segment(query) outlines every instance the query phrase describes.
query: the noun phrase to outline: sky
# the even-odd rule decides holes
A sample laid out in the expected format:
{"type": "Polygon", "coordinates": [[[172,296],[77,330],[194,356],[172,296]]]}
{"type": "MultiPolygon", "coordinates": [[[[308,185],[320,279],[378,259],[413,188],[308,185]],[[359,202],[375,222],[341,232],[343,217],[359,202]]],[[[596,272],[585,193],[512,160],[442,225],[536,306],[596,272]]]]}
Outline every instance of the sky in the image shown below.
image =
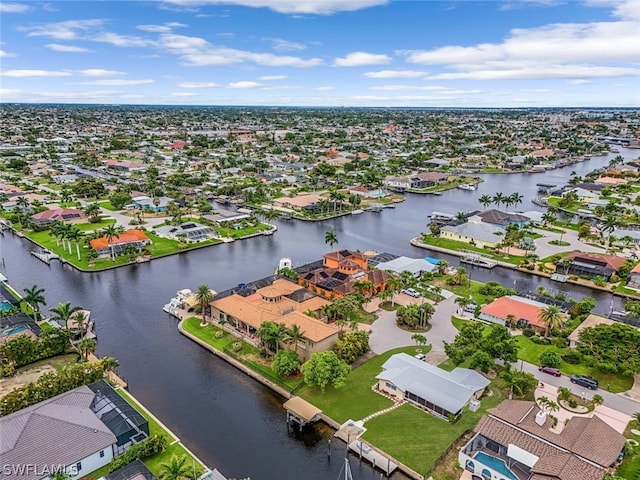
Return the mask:
{"type": "Polygon", "coordinates": [[[0,102],[119,104],[422,107],[640,107],[640,0],[491,0],[442,1],[416,0],[255,0],[1,1],[0,6],[0,102]]]}

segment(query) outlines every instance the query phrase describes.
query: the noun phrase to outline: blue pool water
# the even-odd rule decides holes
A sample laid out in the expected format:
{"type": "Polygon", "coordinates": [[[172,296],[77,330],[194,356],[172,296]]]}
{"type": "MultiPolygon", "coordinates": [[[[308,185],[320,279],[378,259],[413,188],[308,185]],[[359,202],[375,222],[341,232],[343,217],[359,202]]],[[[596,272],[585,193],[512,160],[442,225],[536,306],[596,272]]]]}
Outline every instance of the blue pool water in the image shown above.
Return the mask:
{"type": "Polygon", "coordinates": [[[12,307],[11,303],[8,302],[3,300],[4,301],[0,301],[0,312],[4,312],[9,311],[12,307]]]}
{"type": "Polygon", "coordinates": [[[0,336],[7,336],[27,330],[27,327],[24,325],[18,325],[16,326],[8,329],[1,332],[0,331],[0,336]]]}
{"type": "Polygon", "coordinates": [[[475,455],[474,459],[497,472],[505,478],[509,480],[519,480],[509,469],[503,460],[493,457],[483,452],[479,452],[475,455]]]}

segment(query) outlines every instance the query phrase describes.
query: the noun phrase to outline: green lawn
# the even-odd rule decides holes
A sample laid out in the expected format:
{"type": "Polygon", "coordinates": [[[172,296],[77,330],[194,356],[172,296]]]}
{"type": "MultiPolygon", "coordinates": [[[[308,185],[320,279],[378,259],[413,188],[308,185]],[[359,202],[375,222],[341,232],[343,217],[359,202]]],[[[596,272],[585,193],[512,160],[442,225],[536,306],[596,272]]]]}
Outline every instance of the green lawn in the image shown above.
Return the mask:
{"type": "Polygon", "coordinates": [[[119,209],[115,208],[110,202],[109,200],[104,200],[98,202],[101,207],[111,211],[119,211],[119,209]]]}
{"type": "Polygon", "coordinates": [[[248,226],[240,229],[217,227],[220,236],[225,237],[237,239],[246,236],[254,234],[258,232],[271,229],[268,225],[261,223],[254,226],[248,226]]]}
{"type": "MultiPolygon", "coordinates": [[[[26,234],[27,237],[43,247],[55,253],[73,265],[84,270],[96,270],[129,264],[129,257],[121,255],[115,257],[115,262],[108,258],[102,258],[89,261],[85,256],[90,247],[82,242],[80,246],[81,259],[78,261],[76,246],[72,243],[72,252],[70,255],[68,250],[64,250],[61,242],[56,243],[55,238],[49,235],[49,230],[38,232],[30,232],[26,234]]],[[[179,249],[180,241],[159,237],[149,232],[146,232],[147,236],[151,239],[152,243],[147,248],[151,254],[151,258],[162,256],[203,246],[221,243],[219,239],[213,239],[198,243],[189,244],[183,249],[179,249]]],[[[95,229],[97,225],[113,223],[116,220],[108,220],[94,224],[80,224],[79,227],[86,226],[86,229],[95,229]]]]}
{"type": "MultiPolygon", "coordinates": [[[[422,235],[420,241],[425,244],[459,252],[466,250],[477,252],[499,261],[505,262],[517,265],[522,261],[524,257],[512,255],[507,255],[500,253],[496,253],[492,250],[479,247],[467,243],[439,237],[434,237],[430,235],[422,235]]],[[[496,235],[496,241],[499,242],[503,237],[496,235]]]]}
{"type": "MultiPolygon", "coordinates": [[[[580,364],[575,365],[562,361],[558,368],[563,374],[568,375],[576,374],[579,375],[588,375],[597,379],[601,388],[609,391],[613,393],[619,393],[629,390],[633,385],[634,377],[619,375],[612,375],[586,365],[580,364]]],[[[562,355],[570,351],[570,348],[560,348],[553,345],[541,345],[533,343],[530,339],[520,334],[516,339],[519,345],[518,358],[536,365],[540,364],[539,358],[542,353],[546,351],[552,351],[562,355]]]]}
{"type": "Polygon", "coordinates": [[[109,225],[115,224],[116,220],[112,218],[107,219],[103,219],[98,222],[94,223],[89,223],[77,224],[73,226],[83,232],[90,231],[101,230],[100,229],[108,226],[109,225]]]}
{"type": "Polygon", "coordinates": [[[482,305],[491,301],[495,298],[487,295],[485,295],[480,293],[480,289],[484,286],[484,283],[472,280],[470,282],[463,285],[449,285],[445,282],[449,276],[436,278],[433,282],[433,284],[456,294],[456,295],[465,297],[470,295],[472,299],[479,305],[482,305]]]}
{"type": "Polygon", "coordinates": [[[393,354],[403,352],[412,355],[416,355],[416,348],[420,348],[424,354],[429,351],[431,347],[419,347],[413,346],[394,349],[372,358],[363,364],[351,371],[348,377],[346,386],[337,390],[328,385],[323,393],[319,387],[305,386],[296,393],[303,398],[319,408],[327,415],[339,423],[343,423],[349,419],[357,420],[364,419],[367,415],[391,406],[393,402],[385,397],[372,391],[372,387],[376,383],[375,376],[380,373],[382,364],[393,354]]]}
{"type": "Polygon", "coordinates": [[[241,351],[233,354],[229,350],[230,345],[240,339],[226,332],[222,338],[216,338],[216,333],[222,330],[211,324],[203,327],[200,326],[201,319],[196,317],[188,317],[182,325],[185,330],[218,350],[234,356],[244,364],[253,370],[286,389],[292,391],[301,385],[302,379],[298,377],[290,378],[284,378],[274,372],[270,367],[253,360],[259,356],[259,350],[251,345],[242,341],[243,346],[241,351]]]}
{"type": "Polygon", "coordinates": [[[465,407],[462,415],[457,423],[451,424],[447,422],[407,404],[386,414],[377,417],[366,423],[367,432],[363,435],[363,439],[373,444],[416,471],[426,476],[434,466],[435,462],[458,437],[467,430],[475,426],[487,410],[499,404],[503,399],[501,391],[493,382],[489,387],[494,392],[493,396],[484,398],[478,411],[472,413],[465,407]]]}
{"type": "MultiPolygon", "coordinates": [[[[633,450],[625,455],[622,463],[617,473],[618,477],[622,479],[635,480],[640,480],[640,447],[635,447],[633,450]]],[[[639,442],[640,442],[640,436],[632,434],[629,430],[634,429],[640,429],[640,422],[633,420],[635,421],[630,422],[625,433],[625,438],[631,438],[639,442]]]]}
{"type": "Polygon", "coordinates": [[[169,461],[173,455],[181,456],[186,455],[189,459],[189,464],[195,463],[201,471],[204,467],[199,461],[189,454],[182,445],[177,443],[170,445],[174,440],[174,437],[156,421],[145,413],[138,403],[128,393],[122,389],[117,389],[117,392],[142,415],[148,420],[149,424],[150,435],[164,435],[167,439],[167,449],[161,453],[144,460],[145,464],[158,479],[162,471],[161,464],[169,461]]]}

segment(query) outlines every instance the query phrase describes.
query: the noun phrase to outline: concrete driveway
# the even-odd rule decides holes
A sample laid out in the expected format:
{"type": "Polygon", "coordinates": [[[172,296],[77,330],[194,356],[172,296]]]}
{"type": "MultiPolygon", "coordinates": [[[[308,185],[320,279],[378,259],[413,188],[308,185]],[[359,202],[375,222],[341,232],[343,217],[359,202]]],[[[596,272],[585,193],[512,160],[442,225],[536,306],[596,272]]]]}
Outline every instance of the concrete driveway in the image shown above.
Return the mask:
{"type": "Polygon", "coordinates": [[[587,244],[578,239],[578,233],[573,230],[567,230],[562,235],[544,230],[534,230],[538,233],[545,236],[534,240],[536,248],[535,252],[541,259],[558,253],[576,250],[586,253],[605,253],[605,249],[587,244]],[[550,241],[559,240],[561,236],[563,241],[571,244],[567,246],[557,246],[549,244],[550,241]]]}
{"type": "MultiPolygon", "coordinates": [[[[396,311],[389,312],[382,310],[380,316],[371,326],[370,347],[373,352],[379,354],[397,347],[415,345],[415,341],[411,340],[412,333],[400,329],[396,324],[396,311]]],[[[455,337],[457,331],[451,322],[451,316],[456,312],[455,296],[452,296],[435,306],[435,312],[430,322],[433,327],[426,334],[429,344],[433,345],[433,349],[437,351],[444,351],[443,341],[451,342],[455,337]]]]}

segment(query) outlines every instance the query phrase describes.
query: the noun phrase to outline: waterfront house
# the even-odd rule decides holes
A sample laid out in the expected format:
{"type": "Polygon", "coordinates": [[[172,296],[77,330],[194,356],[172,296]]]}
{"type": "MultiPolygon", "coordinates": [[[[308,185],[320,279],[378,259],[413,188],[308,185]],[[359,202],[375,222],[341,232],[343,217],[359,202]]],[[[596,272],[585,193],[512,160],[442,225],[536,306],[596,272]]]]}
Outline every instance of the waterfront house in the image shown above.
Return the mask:
{"type": "Polygon", "coordinates": [[[372,188],[366,187],[362,185],[356,185],[348,189],[348,194],[360,196],[366,198],[372,198],[377,199],[382,198],[386,196],[386,192],[382,189],[378,188],[372,188]]]}
{"type": "Polygon", "coordinates": [[[495,248],[502,241],[503,237],[497,233],[501,230],[495,226],[483,222],[473,221],[469,221],[458,225],[445,225],[440,228],[440,237],[477,246],[478,247],[495,248]]]}
{"type": "Polygon", "coordinates": [[[176,240],[183,239],[198,242],[208,240],[214,238],[217,234],[217,232],[208,226],[197,223],[198,222],[189,221],[176,226],[177,225],[169,225],[158,227],[156,227],[155,231],[158,236],[176,240]]]}
{"type": "Polygon", "coordinates": [[[120,161],[112,159],[107,159],[105,163],[108,169],[111,169],[116,171],[131,172],[141,172],[147,170],[147,165],[143,163],[139,162],[131,161],[120,161]]]}
{"type": "Polygon", "coordinates": [[[342,297],[355,291],[354,283],[358,281],[369,281],[372,285],[370,295],[374,295],[385,289],[387,282],[391,275],[387,271],[376,269],[369,269],[367,256],[361,253],[345,249],[324,254],[322,266],[303,273],[298,277],[298,283],[328,298],[342,297]]]}
{"type": "Polygon", "coordinates": [[[438,265],[428,261],[425,259],[418,259],[402,256],[401,256],[389,261],[376,264],[377,269],[385,271],[390,271],[394,273],[399,274],[404,271],[410,271],[414,276],[419,277],[424,273],[433,273],[438,271],[438,265]]]}
{"type": "Polygon", "coordinates": [[[532,401],[505,400],[482,418],[473,431],[473,437],[458,453],[459,464],[466,470],[482,479],[539,480],[602,480],[607,474],[611,473],[620,456],[626,439],[596,415],[591,418],[574,416],[558,433],[551,431],[552,419],[532,401]]]}
{"type": "Polygon", "coordinates": [[[579,342],[579,336],[580,332],[586,328],[590,327],[594,327],[601,324],[608,325],[615,323],[615,321],[595,314],[590,314],[587,318],[576,327],[567,338],[569,342],[569,347],[575,348],[579,342]]]}
{"type": "Polygon", "coordinates": [[[224,222],[237,222],[246,219],[250,218],[251,214],[244,213],[237,211],[232,211],[224,209],[216,209],[210,214],[203,215],[204,219],[212,222],[218,225],[224,222]]]}
{"type": "Polygon", "coordinates": [[[563,193],[563,196],[565,196],[569,193],[574,193],[577,197],[578,201],[582,203],[587,203],[591,201],[595,200],[599,198],[599,194],[581,187],[577,187],[570,189],[563,193]]]}
{"type": "Polygon", "coordinates": [[[546,326],[539,318],[540,312],[548,306],[544,303],[515,295],[510,295],[497,298],[492,302],[481,307],[479,315],[479,319],[496,324],[503,325],[507,324],[509,315],[513,315],[515,324],[521,327],[529,327],[541,332],[545,330],[546,326]]]}
{"type": "Polygon", "coordinates": [[[297,325],[303,333],[304,339],[296,345],[296,350],[303,362],[309,359],[312,353],[331,349],[338,338],[339,329],[332,324],[328,324],[309,315],[311,312],[319,318],[322,314],[322,307],[330,304],[330,302],[299,285],[285,279],[279,278],[272,283],[255,291],[247,292],[231,293],[215,300],[211,304],[211,317],[218,321],[232,326],[239,335],[246,335],[253,338],[263,322],[268,321],[280,324],[284,324],[287,329],[297,325]]]}
{"type": "Polygon", "coordinates": [[[461,415],[463,407],[467,405],[473,400],[478,400],[490,382],[484,377],[473,370],[458,367],[449,372],[404,353],[399,353],[391,356],[382,366],[383,371],[376,376],[377,381],[376,389],[392,397],[397,401],[405,401],[424,409],[436,416],[448,420],[452,417],[456,418],[461,415]]]}
{"type": "Polygon", "coordinates": [[[631,289],[640,290],[640,263],[630,271],[626,286],[631,289]]]}
{"type": "Polygon", "coordinates": [[[277,207],[295,209],[300,209],[312,206],[318,203],[322,198],[320,194],[303,192],[299,192],[295,197],[287,197],[287,196],[274,199],[274,205],[277,207]]]}
{"type": "Polygon", "coordinates": [[[113,249],[114,254],[120,253],[127,245],[132,245],[139,250],[152,243],[148,236],[143,231],[136,229],[131,229],[113,237],[110,242],[106,236],[91,240],[89,245],[97,252],[98,256],[110,256],[113,249]]]}
{"type": "Polygon", "coordinates": [[[87,223],[87,215],[81,210],[73,208],[54,208],[56,209],[47,210],[33,215],[29,218],[33,223],[41,227],[50,225],[57,221],[73,224],[74,223],[87,223]]]}
{"type": "Polygon", "coordinates": [[[613,273],[614,273],[625,263],[625,259],[614,255],[600,255],[577,252],[572,252],[559,261],[556,266],[556,272],[566,275],[571,275],[584,276],[588,278],[592,278],[601,277],[608,281],[613,273]]]}
{"type": "MultiPolygon", "coordinates": [[[[13,339],[21,335],[25,335],[34,339],[40,335],[41,329],[39,325],[30,317],[23,313],[20,313],[0,318],[0,344],[13,339]]],[[[0,311],[4,310],[4,307],[8,305],[16,307],[20,304],[14,304],[4,299],[4,296],[0,296],[0,311]]]]}
{"type": "Polygon", "coordinates": [[[514,224],[521,228],[530,222],[530,219],[526,216],[521,214],[505,212],[495,209],[491,209],[478,213],[477,215],[469,217],[468,221],[478,223],[480,221],[490,225],[494,225],[503,228],[510,224],[514,224]]]}
{"type": "Polygon", "coordinates": [[[607,176],[602,176],[595,180],[594,179],[594,183],[601,185],[610,186],[614,186],[628,183],[627,179],[607,176]]]}
{"type": "Polygon", "coordinates": [[[4,466],[27,467],[23,471],[7,469],[2,473],[5,480],[38,480],[51,478],[53,466],[62,466],[71,480],[81,478],[106,465],[115,457],[122,454],[132,445],[149,437],[149,423],[104,381],[99,381],[72,390],[0,418],[0,454],[4,466]]]}
{"type": "Polygon", "coordinates": [[[429,187],[438,184],[442,184],[447,182],[449,178],[448,174],[437,172],[420,172],[420,173],[403,176],[393,177],[387,177],[382,183],[390,187],[409,189],[409,188],[418,189],[429,187]]]}

